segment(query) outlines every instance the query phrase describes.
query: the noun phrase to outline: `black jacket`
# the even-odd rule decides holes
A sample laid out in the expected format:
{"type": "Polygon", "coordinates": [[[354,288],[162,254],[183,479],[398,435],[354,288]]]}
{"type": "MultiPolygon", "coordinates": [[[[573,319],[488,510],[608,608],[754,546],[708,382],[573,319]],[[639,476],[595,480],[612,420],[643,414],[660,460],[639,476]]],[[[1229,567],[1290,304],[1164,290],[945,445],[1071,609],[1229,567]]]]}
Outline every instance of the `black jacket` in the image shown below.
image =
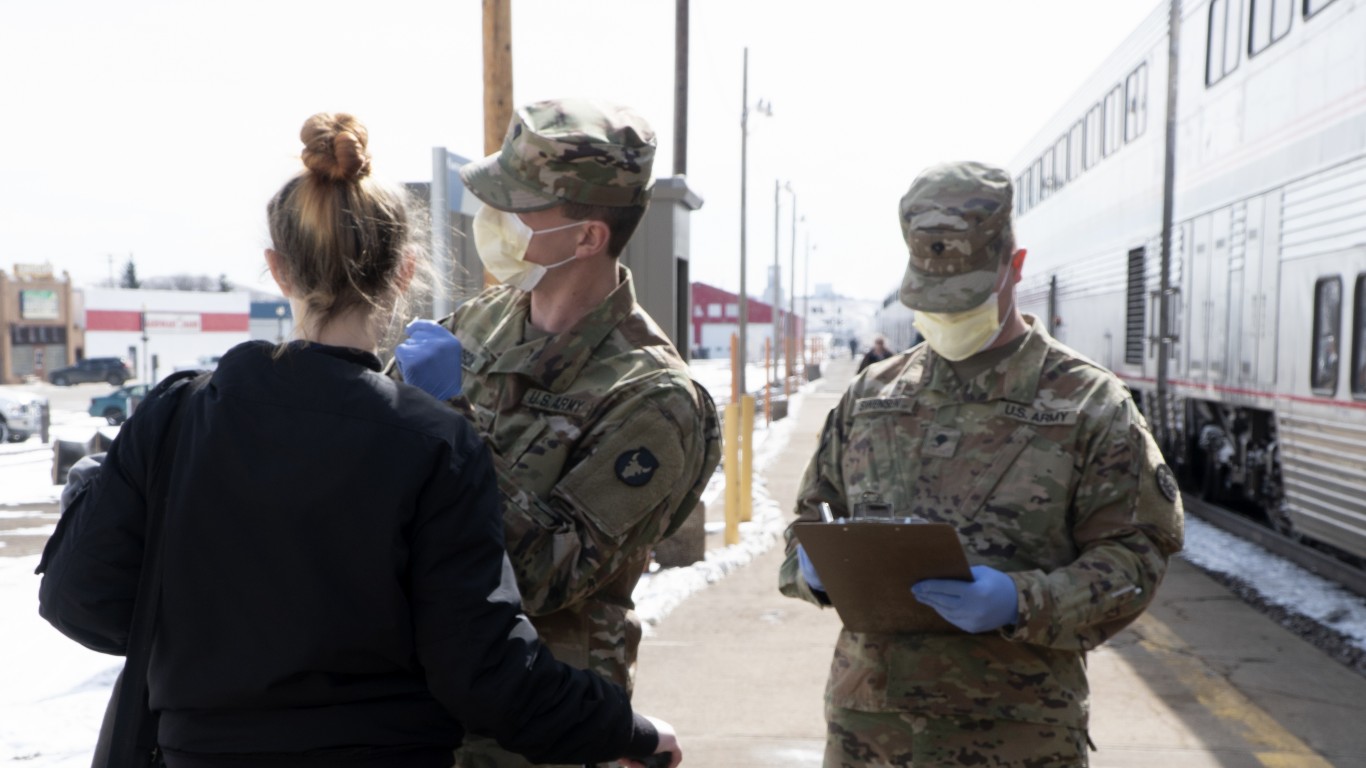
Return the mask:
{"type": "MultiPolygon", "coordinates": [[[[560,665],[542,647],[520,607],[520,597],[506,557],[496,483],[487,449],[463,417],[424,393],[380,375],[377,357],[352,350],[296,343],[278,360],[269,344],[251,341],[225,354],[207,386],[191,394],[181,417],[179,455],[173,457],[165,535],[163,598],[149,674],[152,708],[161,712],[160,742],[172,754],[313,753],[411,747],[448,761],[465,728],[480,730],[536,761],[593,762],[653,752],[657,737],[647,721],[633,715],[624,692],[596,675],[560,665]]],[[[114,440],[97,481],[73,501],[43,555],[40,613],[61,631],[96,651],[123,654],[142,557],[147,475],[161,436],[185,388],[162,386],[148,398],[114,440]]]]}

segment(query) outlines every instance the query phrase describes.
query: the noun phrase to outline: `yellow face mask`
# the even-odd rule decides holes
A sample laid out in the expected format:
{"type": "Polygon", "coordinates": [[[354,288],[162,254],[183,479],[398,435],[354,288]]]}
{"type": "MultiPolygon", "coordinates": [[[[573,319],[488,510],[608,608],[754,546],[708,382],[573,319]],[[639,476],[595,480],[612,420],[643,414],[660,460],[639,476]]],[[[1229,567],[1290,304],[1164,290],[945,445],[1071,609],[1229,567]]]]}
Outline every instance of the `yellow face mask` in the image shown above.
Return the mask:
{"type": "Polygon", "coordinates": [[[1009,306],[1004,314],[999,311],[999,288],[1005,284],[1003,280],[982,304],[966,311],[950,313],[937,313],[916,311],[913,324],[936,353],[948,360],[956,362],[968,358],[989,346],[1000,334],[1004,325],[1004,317],[1009,314],[1009,306]]]}

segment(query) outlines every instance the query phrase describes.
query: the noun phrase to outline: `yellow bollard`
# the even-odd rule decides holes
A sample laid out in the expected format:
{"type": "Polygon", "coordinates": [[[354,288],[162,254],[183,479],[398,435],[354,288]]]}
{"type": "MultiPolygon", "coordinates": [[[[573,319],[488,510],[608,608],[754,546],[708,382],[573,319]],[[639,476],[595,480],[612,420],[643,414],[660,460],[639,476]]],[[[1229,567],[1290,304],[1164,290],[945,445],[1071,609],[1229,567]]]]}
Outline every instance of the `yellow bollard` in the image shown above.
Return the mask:
{"type": "Polygon", "coordinates": [[[770,424],[772,420],[771,415],[771,386],[772,376],[769,370],[771,351],[771,339],[765,339],[765,345],[764,368],[765,373],[764,396],[764,414],[766,424],[770,424]]]}
{"type": "Polygon", "coordinates": [[[752,501],[753,453],[752,448],[755,414],[755,398],[749,394],[741,397],[740,435],[741,439],[740,495],[740,520],[747,522],[752,519],[752,501]]]}
{"type": "Polygon", "coordinates": [[[740,470],[739,464],[741,409],[739,403],[731,403],[726,406],[724,416],[723,457],[725,477],[725,530],[724,541],[727,546],[736,544],[740,541],[738,527],[742,512],[740,470]]]}

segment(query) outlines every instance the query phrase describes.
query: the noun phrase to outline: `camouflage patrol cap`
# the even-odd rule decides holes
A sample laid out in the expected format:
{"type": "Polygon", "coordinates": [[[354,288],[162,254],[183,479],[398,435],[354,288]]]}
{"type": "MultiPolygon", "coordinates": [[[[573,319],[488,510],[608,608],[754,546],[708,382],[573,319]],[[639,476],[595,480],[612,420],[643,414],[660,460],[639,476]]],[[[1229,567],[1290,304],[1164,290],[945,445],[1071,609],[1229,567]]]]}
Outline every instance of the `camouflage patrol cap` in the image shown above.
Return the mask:
{"type": "Polygon", "coordinates": [[[515,112],[500,152],[464,166],[460,172],[462,180],[475,196],[493,208],[516,212],[543,210],[566,202],[615,207],[643,204],[649,199],[656,138],[646,121],[627,107],[586,99],[554,99],[526,105],[515,112]]]}
{"type": "Polygon", "coordinates": [[[969,310],[984,303],[998,284],[999,269],[1009,259],[1014,243],[1010,220],[1013,194],[1010,176],[1002,169],[975,162],[960,162],[931,166],[918,176],[900,202],[901,228],[911,256],[899,294],[901,302],[914,310],[949,313],[969,310]]]}

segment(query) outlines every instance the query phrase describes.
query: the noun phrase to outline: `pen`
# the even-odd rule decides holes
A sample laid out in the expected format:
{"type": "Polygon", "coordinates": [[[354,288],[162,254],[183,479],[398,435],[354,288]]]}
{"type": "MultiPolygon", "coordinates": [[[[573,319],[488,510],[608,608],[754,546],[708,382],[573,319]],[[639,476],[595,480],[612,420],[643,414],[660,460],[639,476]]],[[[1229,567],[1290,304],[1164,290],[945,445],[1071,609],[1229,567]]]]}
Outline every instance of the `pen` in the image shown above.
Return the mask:
{"type": "Polygon", "coordinates": [[[834,522],[834,517],[830,507],[826,502],[821,502],[819,505],[822,521],[827,523],[834,522]]]}

